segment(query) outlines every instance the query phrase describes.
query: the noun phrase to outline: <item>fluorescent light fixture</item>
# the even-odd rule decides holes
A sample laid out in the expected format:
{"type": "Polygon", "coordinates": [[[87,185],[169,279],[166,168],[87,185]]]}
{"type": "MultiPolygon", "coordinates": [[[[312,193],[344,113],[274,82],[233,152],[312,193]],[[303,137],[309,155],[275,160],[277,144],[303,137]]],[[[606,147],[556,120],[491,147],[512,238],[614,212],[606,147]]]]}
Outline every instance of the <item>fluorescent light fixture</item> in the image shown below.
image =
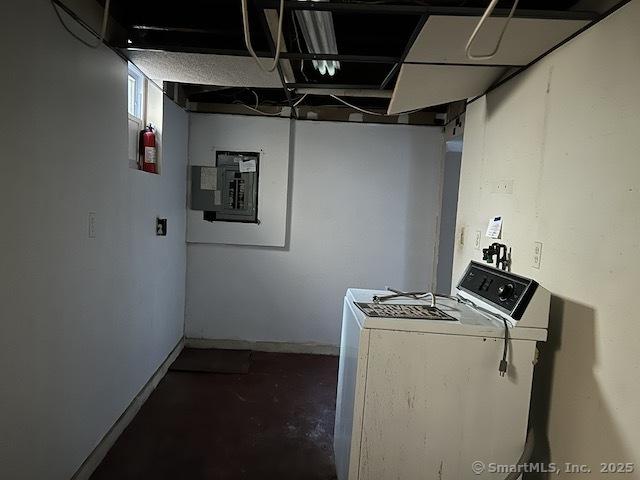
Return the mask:
{"type": "MultiPolygon", "coordinates": [[[[338,54],[337,43],[334,28],[332,13],[327,11],[296,10],[296,16],[308,49],[310,53],[329,54],[338,54]]],[[[322,75],[334,76],[336,71],[340,69],[340,62],[332,60],[312,60],[313,67],[322,75]]],[[[315,1],[329,1],[327,0],[312,0],[315,1]]]]}

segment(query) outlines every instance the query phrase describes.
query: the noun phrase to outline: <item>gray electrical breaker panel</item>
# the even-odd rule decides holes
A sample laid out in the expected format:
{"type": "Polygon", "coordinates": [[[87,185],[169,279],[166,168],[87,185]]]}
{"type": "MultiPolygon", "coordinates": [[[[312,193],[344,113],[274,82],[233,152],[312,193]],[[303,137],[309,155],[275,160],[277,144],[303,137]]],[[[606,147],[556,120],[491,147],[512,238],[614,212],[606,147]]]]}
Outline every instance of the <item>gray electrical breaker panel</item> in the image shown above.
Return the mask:
{"type": "Polygon", "coordinates": [[[216,151],[216,167],[192,166],[191,175],[191,209],[204,211],[204,220],[215,221],[258,223],[258,178],[260,153],[254,152],[216,151]]]}

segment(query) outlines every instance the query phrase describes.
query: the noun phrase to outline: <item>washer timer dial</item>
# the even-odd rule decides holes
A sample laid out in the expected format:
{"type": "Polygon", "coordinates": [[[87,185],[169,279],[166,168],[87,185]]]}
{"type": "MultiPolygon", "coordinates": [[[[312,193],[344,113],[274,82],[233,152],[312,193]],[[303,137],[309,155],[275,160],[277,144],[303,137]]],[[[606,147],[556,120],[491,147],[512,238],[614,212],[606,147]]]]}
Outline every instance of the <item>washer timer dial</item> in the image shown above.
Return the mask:
{"type": "Polygon", "coordinates": [[[502,286],[498,287],[497,292],[499,300],[503,302],[508,300],[510,298],[514,291],[515,286],[511,283],[500,285],[502,286]]]}

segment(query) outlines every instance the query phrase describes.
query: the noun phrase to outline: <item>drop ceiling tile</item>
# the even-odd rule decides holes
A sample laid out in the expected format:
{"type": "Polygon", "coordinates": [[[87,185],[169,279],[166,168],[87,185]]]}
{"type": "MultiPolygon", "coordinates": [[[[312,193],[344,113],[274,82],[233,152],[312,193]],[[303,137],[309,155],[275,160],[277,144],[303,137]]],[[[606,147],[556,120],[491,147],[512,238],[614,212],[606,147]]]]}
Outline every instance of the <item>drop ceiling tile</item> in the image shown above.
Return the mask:
{"type": "MultiPolygon", "coordinates": [[[[266,73],[261,70],[252,57],[231,56],[177,52],[166,52],[154,50],[132,50],[128,50],[128,56],[145,75],[155,80],[185,83],[237,87],[248,87],[259,88],[282,87],[277,71],[266,73]]],[[[271,59],[262,59],[266,66],[271,63],[271,59]]]]}
{"type": "MultiPolygon", "coordinates": [[[[583,20],[559,20],[520,18],[512,18],[497,54],[493,59],[473,61],[466,58],[465,46],[480,17],[452,16],[430,16],[406,57],[407,62],[467,63],[490,65],[525,65],[589,23],[583,20]]],[[[505,22],[505,18],[490,17],[477,36],[472,52],[479,55],[493,50],[500,32],[505,22]]]]}
{"type": "Polygon", "coordinates": [[[505,73],[506,69],[502,67],[488,66],[419,65],[406,64],[402,66],[388,110],[388,114],[396,114],[420,108],[442,104],[467,98],[482,94],[505,73]]]}

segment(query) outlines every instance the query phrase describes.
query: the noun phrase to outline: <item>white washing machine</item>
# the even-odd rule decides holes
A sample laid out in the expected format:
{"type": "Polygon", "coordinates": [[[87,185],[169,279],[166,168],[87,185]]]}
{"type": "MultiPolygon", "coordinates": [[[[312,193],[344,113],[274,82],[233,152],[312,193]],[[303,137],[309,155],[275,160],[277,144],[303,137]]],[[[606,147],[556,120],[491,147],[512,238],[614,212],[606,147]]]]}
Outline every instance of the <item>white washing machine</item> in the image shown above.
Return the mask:
{"type": "Polygon", "coordinates": [[[387,291],[349,289],[344,299],[334,449],[339,480],[502,479],[507,475],[491,471],[499,465],[515,465],[521,455],[526,440],[533,370],[536,358],[536,342],[546,340],[550,300],[550,293],[532,280],[472,261],[457,287],[456,298],[437,299],[435,311],[430,299],[398,298],[375,303],[374,298],[389,295],[387,291]]]}

